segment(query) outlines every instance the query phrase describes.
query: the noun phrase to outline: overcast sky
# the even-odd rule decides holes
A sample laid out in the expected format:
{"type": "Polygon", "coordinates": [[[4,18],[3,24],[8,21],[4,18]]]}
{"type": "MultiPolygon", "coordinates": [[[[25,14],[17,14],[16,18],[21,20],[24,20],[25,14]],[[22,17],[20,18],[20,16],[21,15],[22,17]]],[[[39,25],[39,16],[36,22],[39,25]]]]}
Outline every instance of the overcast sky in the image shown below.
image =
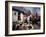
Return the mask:
{"type": "Polygon", "coordinates": [[[39,16],[40,14],[40,8],[38,7],[27,7],[24,9],[30,10],[32,14],[35,14],[37,12],[39,16]]]}
{"type": "Polygon", "coordinates": [[[31,13],[35,15],[36,11],[37,12],[39,16],[40,14],[40,8],[38,7],[17,7],[13,6],[13,8],[23,11],[31,11],[31,13]]]}

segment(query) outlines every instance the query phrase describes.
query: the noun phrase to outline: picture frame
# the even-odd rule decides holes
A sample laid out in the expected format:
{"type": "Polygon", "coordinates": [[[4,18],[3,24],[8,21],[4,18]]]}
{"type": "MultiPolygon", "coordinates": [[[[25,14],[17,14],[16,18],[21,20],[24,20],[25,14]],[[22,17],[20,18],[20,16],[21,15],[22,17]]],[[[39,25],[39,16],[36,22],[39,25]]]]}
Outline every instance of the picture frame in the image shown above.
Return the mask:
{"type": "MultiPolygon", "coordinates": [[[[18,36],[18,35],[34,35],[34,34],[44,34],[45,33],[45,3],[40,3],[40,2],[25,2],[24,1],[22,2],[22,1],[5,1],[5,36],[16,36],[17,35],[18,36]],[[30,16],[30,14],[32,14],[32,17],[34,17],[37,16],[38,19],[38,16],[37,15],[39,15],[40,16],[40,19],[39,22],[36,23],[34,23],[31,20],[30,23],[28,21],[26,22],[26,26],[27,26],[26,28],[23,28],[23,24],[24,24],[25,27],[25,22],[23,23],[23,22],[21,23],[20,22],[19,23],[15,21],[17,20],[17,17],[18,17],[18,19],[20,18],[22,22],[23,21],[24,15],[26,17],[30,16]],[[31,29],[28,28],[27,29],[28,25],[27,25],[27,22],[30,24],[31,23],[32,24],[31,27],[30,27],[31,29]],[[20,12],[21,13],[22,11],[23,17],[22,17],[22,15],[21,15],[21,19],[19,14],[17,15],[17,12],[20,12]],[[16,25],[20,24],[19,25],[22,25],[22,26],[16,28],[16,25]],[[14,23],[18,23],[14,25],[14,23]],[[34,14],[35,16],[33,16],[34,14]],[[17,16],[16,18],[15,16],[17,16]],[[35,26],[35,24],[37,25],[35,26]],[[31,12],[31,13],[28,13],[31,12]],[[18,11],[16,12],[16,11],[18,11]],[[30,11],[28,12],[28,11],[30,11]],[[15,16],[14,15],[15,14],[15,16]],[[16,12],[16,13],[15,12],[16,12]],[[27,12],[27,13],[26,12],[27,12]],[[38,14],[37,14],[38,13],[38,14]],[[19,16],[19,17],[18,16],[19,16]],[[38,26],[37,26],[38,25],[38,26]],[[15,26],[15,27],[14,26],[15,26]],[[20,28],[21,27],[21,28],[20,28]]],[[[32,20],[34,19],[32,18],[32,20]]],[[[25,20],[24,20],[25,21],[25,20]]],[[[35,21],[36,22],[36,21],[35,21]]]]}

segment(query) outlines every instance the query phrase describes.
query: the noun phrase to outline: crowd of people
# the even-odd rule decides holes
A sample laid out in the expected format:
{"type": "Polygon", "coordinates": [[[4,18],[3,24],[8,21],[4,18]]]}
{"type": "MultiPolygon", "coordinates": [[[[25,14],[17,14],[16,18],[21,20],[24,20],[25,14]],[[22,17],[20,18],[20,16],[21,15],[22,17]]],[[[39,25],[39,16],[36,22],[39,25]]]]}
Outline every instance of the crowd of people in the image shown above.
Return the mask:
{"type": "Polygon", "coordinates": [[[30,15],[28,14],[28,15],[24,15],[25,18],[23,22],[13,22],[13,30],[30,30],[30,29],[35,29],[35,28],[37,29],[37,28],[40,28],[40,16],[37,15],[37,12],[36,15],[34,16],[31,14],[30,15]],[[36,25],[36,26],[35,25],[36,25]],[[34,27],[35,26],[35,27],[34,27]]]}

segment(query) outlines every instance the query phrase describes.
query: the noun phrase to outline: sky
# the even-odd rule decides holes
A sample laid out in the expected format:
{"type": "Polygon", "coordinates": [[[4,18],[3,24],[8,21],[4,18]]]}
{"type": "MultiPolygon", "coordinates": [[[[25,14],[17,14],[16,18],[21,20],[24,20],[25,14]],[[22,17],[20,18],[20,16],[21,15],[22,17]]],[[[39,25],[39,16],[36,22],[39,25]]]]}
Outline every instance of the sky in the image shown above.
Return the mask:
{"type": "Polygon", "coordinates": [[[34,16],[36,14],[36,11],[39,16],[40,14],[40,7],[19,7],[13,6],[14,9],[17,9],[21,11],[26,11],[26,12],[30,11],[34,16]]]}

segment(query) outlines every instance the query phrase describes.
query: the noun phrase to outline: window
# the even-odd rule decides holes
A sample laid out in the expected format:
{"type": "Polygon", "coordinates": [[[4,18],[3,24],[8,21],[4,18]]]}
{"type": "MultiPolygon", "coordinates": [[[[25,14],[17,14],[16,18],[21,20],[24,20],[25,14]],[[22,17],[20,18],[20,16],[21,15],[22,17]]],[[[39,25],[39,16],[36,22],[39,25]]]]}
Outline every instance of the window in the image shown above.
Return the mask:
{"type": "Polygon", "coordinates": [[[18,14],[18,20],[21,20],[19,11],[18,14]]]}

